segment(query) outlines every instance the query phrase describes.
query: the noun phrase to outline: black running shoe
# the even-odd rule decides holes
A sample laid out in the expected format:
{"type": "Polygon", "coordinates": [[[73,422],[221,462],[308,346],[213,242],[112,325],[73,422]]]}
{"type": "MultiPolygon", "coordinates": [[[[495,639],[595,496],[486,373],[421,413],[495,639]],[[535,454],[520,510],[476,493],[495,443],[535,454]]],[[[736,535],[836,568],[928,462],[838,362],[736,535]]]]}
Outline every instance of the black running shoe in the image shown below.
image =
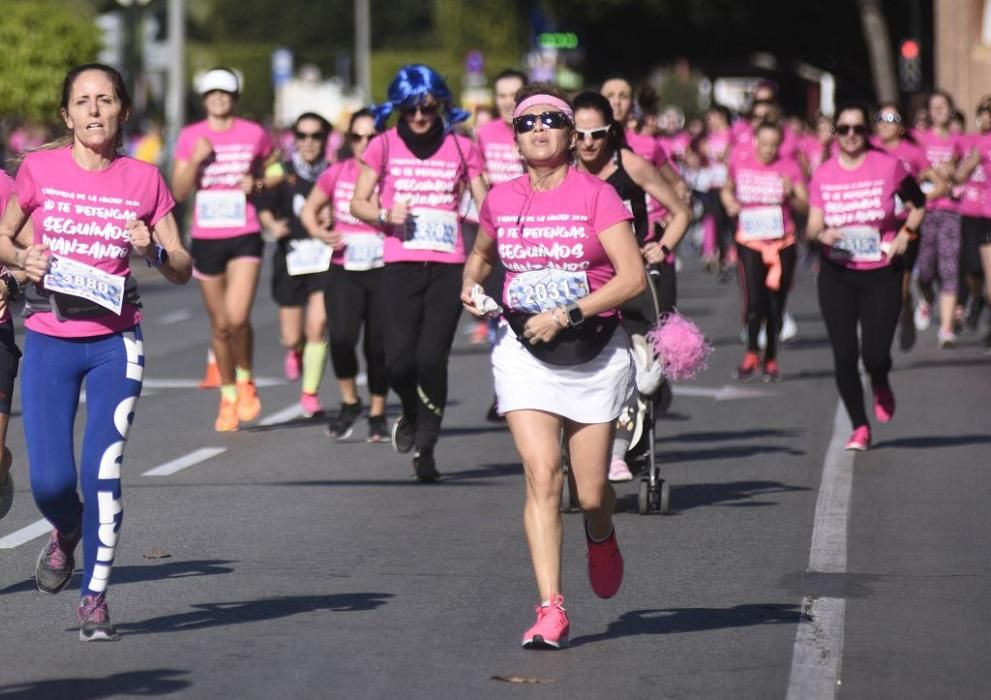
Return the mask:
{"type": "Polygon", "coordinates": [[[422,482],[434,482],[439,480],[441,475],[437,470],[435,460],[432,451],[428,450],[415,452],[413,460],[413,466],[415,478],[422,482]]]}
{"type": "Polygon", "coordinates": [[[505,416],[499,414],[498,409],[498,401],[495,397],[486,415],[486,421],[494,423],[503,423],[506,421],[505,416]]]}
{"type": "Polygon", "coordinates": [[[964,323],[966,328],[971,331],[975,331],[978,329],[980,317],[983,310],[984,303],[983,296],[971,296],[968,300],[967,304],[965,308],[964,323]]]}
{"type": "Polygon", "coordinates": [[[382,443],[390,440],[390,434],[386,419],[381,415],[376,416],[369,416],[368,423],[368,435],[367,442],[372,443],[382,443]]]}
{"type": "Polygon", "coordinates": [[[405,415],[401,415],[393,424],[391,438],[393,447],[396,452],[402,454],[410,453],[415,445],[416,428],[414,423],[408,419],[405,415]]]}
{"type": "Polygon", "coordinates": [[[338,415],[328,426],[326,432],[328,436],[336,440],[341,441],[345,440],[351,436],[355,422],[362,412],[362,404],[360,400],[352,404],[342,402],[338,415]]]}

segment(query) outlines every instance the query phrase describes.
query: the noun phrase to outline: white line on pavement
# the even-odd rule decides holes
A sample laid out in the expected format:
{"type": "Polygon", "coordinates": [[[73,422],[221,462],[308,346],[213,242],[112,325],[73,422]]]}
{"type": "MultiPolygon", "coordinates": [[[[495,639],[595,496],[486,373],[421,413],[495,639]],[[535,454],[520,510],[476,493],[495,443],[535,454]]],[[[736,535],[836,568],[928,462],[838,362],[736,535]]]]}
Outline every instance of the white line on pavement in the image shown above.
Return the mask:
{"type": "Polygon", "coordinates": [[[775,392],[744,386],[727,384],[718,388],[676,385],[672,385],[672,392],[675,396],[702,397],[712,398],[717,401],[766,397],[773,396],[775,392]]]}
{"type": "Polygon", "coordinates": [[[302,407],[297,403],[283,409],[266,417],[259,421],[258,425],[263,426],[268,426],[286,422],[302,416],[302,407]]]}
{"type": "Polygon", "coordinates": [[[227,448],[221,447],[208,447],[198,449],[188,454],[174,460],[165,463],[143,473],[142,476],[168,476],[212,458],[226,451],[227,448]]]}
{"type": "MultiPolygon", "coordinates": [[[[835,698],[840,687],[845,618],[845,599],[809,595],[804,598],[802,607],[803,615],[797,629],[787,696],[788,700],[797,700],[835,698]]],[[[808,569],[810,573],[845,573],[847,562],[847,529],[852,488],[853,453],[844,450],[844,443],[852,428],[841,401],[837,406],[831,440],[826,452],[815,514],[808,569]]]]}
{"type": "Polygon", "coordinates": [[[158,324],[164,325],[168,325],[191,319],[193,316],[192,312],[188,309],[178,309],[158,316],[156,320],[158,324]]]}
{"type": "MultiPolygon", "coordinates": [[[[197,388],[200,382],[198,379],[174,378],[144,378],[143,383],[143,389],[174,389],[197,388]]],[[[270,377],[255,377],[255,383],[257,387],[268,387],[286,384],[286,380],[270,377]]]]}
{"type": "Polygon", "coordinates": [[[46,519],[41,519],[0,539],[0,549],[12,549],[48,533],[52,530],[52,526],[46,519]]]}

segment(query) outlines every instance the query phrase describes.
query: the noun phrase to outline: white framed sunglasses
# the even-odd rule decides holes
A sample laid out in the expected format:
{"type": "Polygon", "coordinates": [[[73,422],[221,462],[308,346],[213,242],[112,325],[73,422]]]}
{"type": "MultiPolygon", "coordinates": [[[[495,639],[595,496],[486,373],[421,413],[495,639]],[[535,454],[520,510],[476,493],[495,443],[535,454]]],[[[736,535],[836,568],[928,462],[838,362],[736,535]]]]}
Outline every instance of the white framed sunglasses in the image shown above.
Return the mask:
{"type": "Polygon", "coordinates": [[[590,138],[593,140],[601,140],[607,136],[611,129],[610,125],[605,126],[592,129],[575,129],[581,140],[585,140],[586,138],[590,138]]]}

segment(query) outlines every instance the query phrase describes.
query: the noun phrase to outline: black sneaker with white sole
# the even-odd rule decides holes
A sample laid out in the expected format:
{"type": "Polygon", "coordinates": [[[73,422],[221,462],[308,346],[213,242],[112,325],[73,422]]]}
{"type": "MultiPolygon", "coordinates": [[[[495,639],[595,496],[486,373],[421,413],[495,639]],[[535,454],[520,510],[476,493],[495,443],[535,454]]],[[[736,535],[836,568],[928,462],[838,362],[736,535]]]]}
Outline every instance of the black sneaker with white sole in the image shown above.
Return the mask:
{"type": "Polygon", "coordinates": [[[402,415],[393,423],[391,437],[393,449],[398,453],[403,454],[411,452],[415,446],[416,430],[415,424],[404,415],[402,415]]]}
{"type": "Polygon", "coordinates": [[[441,476],[437,469],[434,457],[432,451],[425,450],[414,453],[413,463],[414,475],[418,481],[428,483],[438,481],[441,476]]]}
{"type": "Polygon", "coordinates": [[[337,417],[333,419],[327,427],[326,434],[333,439],[340,441],[348,439],[351,435],[353,431],[354,424],[362,412],[362,403],[360,399],[354,403],[342,403],[339,411],[337,417]]]}

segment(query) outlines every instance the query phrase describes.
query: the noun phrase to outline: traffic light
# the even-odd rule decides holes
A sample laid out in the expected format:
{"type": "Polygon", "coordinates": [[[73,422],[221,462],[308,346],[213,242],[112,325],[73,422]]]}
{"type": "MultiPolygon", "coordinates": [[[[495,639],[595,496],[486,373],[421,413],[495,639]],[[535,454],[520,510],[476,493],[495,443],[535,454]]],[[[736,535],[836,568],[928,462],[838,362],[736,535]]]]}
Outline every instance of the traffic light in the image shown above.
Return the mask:
{"type": "Polygon", "coordinates": [[[906,39],[901,42],[899,50],[899,82],[901,90],[905,92],[914,92],[921,89],[922,79],[921,51],[919,42],[914,39],[906,39]]]}

